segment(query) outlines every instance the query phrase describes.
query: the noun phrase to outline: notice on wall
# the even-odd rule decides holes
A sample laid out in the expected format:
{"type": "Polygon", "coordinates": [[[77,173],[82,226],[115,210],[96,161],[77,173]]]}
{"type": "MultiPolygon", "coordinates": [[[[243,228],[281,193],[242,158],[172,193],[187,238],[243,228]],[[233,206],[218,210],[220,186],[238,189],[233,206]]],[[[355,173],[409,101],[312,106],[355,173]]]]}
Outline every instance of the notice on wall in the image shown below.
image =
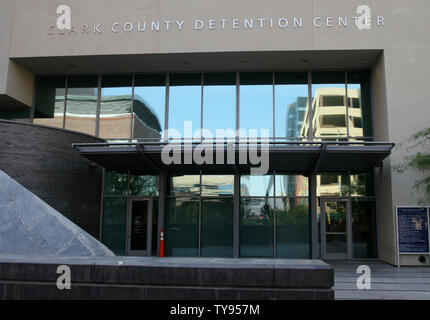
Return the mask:
{"type": "Polygon", "coordinates": [[[428,215],[427,208],[419,207],[397,207],[398,234],[399,248],[399,253],[429,253],[429,232],[428,215]]]}

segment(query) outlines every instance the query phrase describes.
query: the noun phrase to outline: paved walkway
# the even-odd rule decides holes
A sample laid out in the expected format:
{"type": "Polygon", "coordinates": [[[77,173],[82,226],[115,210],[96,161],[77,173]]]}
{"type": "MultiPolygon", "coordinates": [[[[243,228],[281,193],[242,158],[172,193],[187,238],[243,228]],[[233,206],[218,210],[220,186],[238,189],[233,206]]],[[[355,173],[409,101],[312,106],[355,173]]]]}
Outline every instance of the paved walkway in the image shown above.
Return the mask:
{"type": "Polygon", "coordinates": [[[335,298],[340,300],[347,299],[390,299],[413,300],[430,300],[430,267],[404,267],[398,268],[379,261],[359,260],[361,261],[325,261],[334,267],[335,271],[335,298]],[[358,290],[356,284],[357,278],[361,275],[356,273],[356,268],[361,265],[366,265],[370,267],[371,271],[371,290],[358,290]]]}

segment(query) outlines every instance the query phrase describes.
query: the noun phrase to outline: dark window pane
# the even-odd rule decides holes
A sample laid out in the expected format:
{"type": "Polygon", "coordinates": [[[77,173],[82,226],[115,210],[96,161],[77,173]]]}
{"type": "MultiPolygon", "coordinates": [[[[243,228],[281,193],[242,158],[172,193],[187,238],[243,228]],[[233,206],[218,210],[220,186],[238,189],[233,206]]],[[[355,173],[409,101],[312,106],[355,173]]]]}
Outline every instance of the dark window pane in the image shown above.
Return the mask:
{"type": "Polygon", "coordinates": [[[202,199],[202,226],[201,255],[209,257],[233,257],[233,223],[234,201],[233,199],[202,199]]]}
{"type": "Polygon", "coordinates": [[[368,71],[356,71],[354,72],[348,72],[348,98],[350,102],[348,112],[351,119],[354,119],[354,123],[350,122],[350,137],[372,137],[373,133],[372,126],[372,112],[370,90],[370,76],[368,71]]]}
{"type": "Polygon", "coordinates": [[[150,196],[158,195],[158,177],[156,176],[144,176],[130,175],[130,191],[131,195],[150,196]]]}
{"type": "Polygon", "coordinates": [[[102,237],[102,242],[117,255],[125,255],[126,233],[126,224],[127,206],[127,202],[125,198],[104,198],[103,203],[103,214],[102,237]]]}
{"type": "Polygon", "coordinates": [[[184,175],[182,176],[174,176],[170,177],[170,196],[200,196],[200,175],[184,175]]]}
{"type": "Polygon", "coordinates": [[[97,75],[92,77],[68,77],[68,88],[66,112],[66,121],[65,125],[66,129],[74,130],[92,135],[95,135],[98,91],[98,79],[97,75]]]}
{"type": "Polygon", "coordinates": [[[357,199],[353,199],[351,202],[352,211],[353,255],[354,258],[377,258],[376,237],[376,220],[375,201],[366,201],[357,199]]]}
{"type": "MultiPolygon", "coordinates": [[[[28,122],[30,119],[30,110],[18,110],[14,108],[13,108],[4,109],[0,111],[0,119],[11,120],[17,121],[28,122]]],[[[34,123],[38,123],[37,121],[40,119],[35,119],[34,123]]],[[[46,124],[49,125],[53,125],[51,124],[46,124]]]]}
{"type": "Polygon", "coordinates": [[[240,178],[241,187],[240,185],[241,196],[274,196],[274,176],[272,175],[257,176],[247,175],[242,175],[240,178]]]}
{"type": "Polygon", "coordinates": [[[119,173],[112,171],[107,171],[105,172],[104,183],[104,194],[107,195],[127,195],[128,191],[128,174],[119,173]]]}
{"type": "Polygon", "coordinates": [[[234,196],[234,175],[202,175],[202,196],[234,196]]]}
{"type": "Polygon", "coordinates": [[[129,139],[130,135],[132,98],[132,76],[103,76],[102,81],[101,98],[100,117],[99,136],[106,139],[129,139]]]}
{"type": "Polygon", "coordinates": [[[277,257],[282,258],[301,258],[306,259],[310,258],[310,238],[309,213],[308,198],[283,198],[281,199],[276,199],[277,225],[277,257]]]}
{"type": "Polygon", "coordinates": [[[289,197],[297,197],[308,196],[309,193],[308,178],[304,176],[298,175],[275,175],[276,185],[276,196],[289,197]]]}
{"type": "Polygon", "coordinates": [[[157,256],[157,251],[158,243],[160,239],[158,232],[158,208],[159,198],[153,198],[153,208],[152,213],[153,211],[152,220],[152,250],[151,255],[153,256],[157,256]]]}
{"type": "Polygon", "coordinates": [[[165,226],[166,224],[165,237],[165,247],[167,256],[198,256],[198,237],[199,203],[199,199],[175,198],[169,198],[167,201],[167,207],[165,226]]]}
{"type": "Polygon", "coordinates": [[[274,239],[273,231],[274,203],[273,199],[265,198],[241,198],[240,203],[240,257],[273,257],[273,251],[274,239]]]}
{"type": "Polygon", "coordinates": [[[374,186],[374,176],[372,170],[371,172],[353,175],[352,174],[350,178],[351,192],[351,196],[373,196],[375,195],[374,186]]]}
{"type": "Polygon", "coordinates": [[[135,83],[133,107],[133,138],[160,139],[162,132],[164,129],[166,98],[165,75],[135,75],[135,83]]]}
{"type": "Polygon", "coordinates": [[[36,90],[34,118],[33,123],[38,124],[46,125],[54,127],[62,128],[64,115],[65,93],[66,77],[38,77],[36,80],[36,85],[35,90],[36,90]]]}

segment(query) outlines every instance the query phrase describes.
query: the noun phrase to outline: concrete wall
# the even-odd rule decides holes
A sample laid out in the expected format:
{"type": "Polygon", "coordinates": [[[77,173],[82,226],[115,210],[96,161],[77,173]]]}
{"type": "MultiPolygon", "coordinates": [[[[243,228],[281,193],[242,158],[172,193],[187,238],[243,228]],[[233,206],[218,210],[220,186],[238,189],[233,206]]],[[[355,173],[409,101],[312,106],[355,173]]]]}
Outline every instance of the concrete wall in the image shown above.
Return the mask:
{"type": "Polygon", "coordinates": [[[104,140],[78,133],[47,127],[16,122],[0,120],[0,169],[55,209],[96,238],[99,238],[99,232],[102,178],[102,169],[97,166],[91,166],[89,161],[80,156],[77,150],[71,147],[72,143],[99,142],[104,140]]]}
{"type": "MultiPolygon", "coordinates": [[[[0,3],[1,20],[0,21],[0,94],[18,101],[21,104],[31,107],[33,97],[34,77],[32,73],[9,59],[12,39],[12,35],[14,0],[3,0],[0,3]]],[[[8,108],[9,106],[13,107],[15,105],[6,105],[8,108]]]]}

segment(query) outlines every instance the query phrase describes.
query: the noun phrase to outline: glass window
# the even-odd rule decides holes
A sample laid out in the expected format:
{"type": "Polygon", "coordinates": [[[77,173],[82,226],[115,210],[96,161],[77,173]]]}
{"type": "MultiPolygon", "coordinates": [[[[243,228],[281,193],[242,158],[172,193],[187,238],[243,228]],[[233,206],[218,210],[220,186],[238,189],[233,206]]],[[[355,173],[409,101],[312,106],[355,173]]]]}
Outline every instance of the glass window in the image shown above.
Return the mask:
{"type": "Polygon", "coordinates": [[[375,202],[361,199],[354,199],[351,201],[352,219],[352,227],[353,249],[353,258],[377,258],[376,237],[376,219],[375,202]]]}
{"type": "Polygon", "coordinates": [[[66,77],[37,77],[35,91],[36,89],[34,118],[33,123],[38,124],[46,125],[54,127],[63,128],[63,124],[65,100],[65,93],[66,77]]]}
{"type": "MultiPolygon", "coordinates": [[[[0,109],[0,119],[11,120],[17,121],[26,122],[30,121],[30,110],[20,110],[15,107],[11,108],[3,108],[3,106],[1,111],[0,109]]],[[[37,123],[37,121],[33,123],[37,123]]]]}
{"type": "Polygon", "coordinates": [[[134,82],[135,86],[134,90],[133,113],[133,138],[144,139],[154,139],[159,140],[164,129],[166,97],[165,75],[161,74],[149,74],[145,75],[136,75],[134,82]]]}
{"type": "Polygon", "coordinates": [[[306,259],[310,258],[310,235],[308,198],[276,198],[277,226],[277,257],[282,258],[293,258],[297,259],[301,258],[306,259]]]}
{"type": "Polygon", "coordinates": [[[170,176],[170,196],[200,196],[200,175],[183,175],[179,176],[170,176]]]}
{"type": "Polygon", "coordinates": [[[217,197],[220,196],[234,196],[234,175],[202,175],[202,196],[208,196],[206,197],[213,196],[217,197]]]}
{"type": "Polygon", "coordinates": [[[104,183],[104,194],[107,195],[127,195],[128,193],[128,174],[120,173],[118,173],[114,171],[107,171],[105,172],[104,183]]]}
{"type": "Polygon", "coordinates": [[[308,100],[308,77],[306,72],[292,72],[290,73],[275,73],[275,133],[276,137],[307,137],[309,125],[304,121],[308,114],[309,105],[308,100]]]}
{"type": "Polygon", "coordinates": [[[201,256],[212,257],[233,257],[233,223],[234,201],[231,197],[231,199],[202,199],[202,222],[201,230],[202,234],[201,245],[201,256]]]}
{"type": "Polygon", "coordinates": [[[199,213],[199,199],[175,198],[169,198],[167,201],[167,208],[165,226],[166,224],[165,239],[166,256],[198,256],[199,252],[198,253],[199,213]]]}
{"type": "Polygon", "coordinates": [[[92,135],[95,135],[97,107],[98,85],[98,76],[87,76],[85,77],[68,77],[68,88],[66,112],[66,117],[65,128],[68,129],[73,130],[92,135]]]}
{"type": "Polygon", "coordinates": [[[349,175],[322,174],[317,176],[317,196],[349,196],[349,175]]]}
{"type": "Polygon", "coordinates": [[[247,175],[242,175],[240,178],[241,187],[240,185],[241,196],[274,196],[274,176],[272,175],[257,176],[247,175]]]}
{"type": "Polygon", "coordinates": [[[112,198],[108,197],[103,199],[103,213],[102,242],[117,255],[125,255],[126,235],[126,224],[127,206],[127,202],[126,198],[112,198]]]}
{"type": "MultiPolygon", "coordinates": [[[[261,73],[256,72],[254,73],[240,73],[240,129],[246,130],[246,136],[251,137],[258,137],[262,136],[261,130],[269,130],[269,137],[273,137],[273,74],[261,72],[261,73]],[[249,130],[257,130],[256,135],[249,130]]],[[[244,133],[240,131],[240,137],[245,137],[244,133]]]]}
{"type": "Polygon", "coordinates": [[[345,76],[345,72],[312,72],[312,110],[313,118],[312,122],[313,132],[315,137],[347,137],[346,116],[346,97],[345,76]]]}
{"type": "Polygon", "coordinates": [[[158,196],[158,178],[157,176],[135,175],[130,175],[130,194],[132,195],[147,196],[158,196]]]}
{"type": "MultiPolygon", "coordinates": [[[[201,126],[201,97],[202,93],[201,78],[201,74],[173,74],[170,76],[169,99],[169,129],[176,129],[182,138],[192,138],[196,130],[200,130],[201,126]],[[186,133],[184,130],[184,122],[191,122],[192,128],[188,128],[186,133]]],[[[172,137],[171,133],[168,135],[172,137]]]]}
{"type": "Polygon", "coordinates": [[[300,175],[275,175],[276,187],[276,196],[289,197],[295,197],[308,196],[309,193],[308,178],[304,176],[300,175]]]}
{"type": "Polygon", "coordinates": [[[225,131],[219,138],[227,137],[234,138],[236,129],[236,77],[235,73],[225,73],[215,74],[209,73],[203,75],[204,86],[203,91],[203,128],[204,128],[210,131],[210,136],[203,131],[203,137],[215,138],[217,129],[225,131]]]}
{"type": "Polygon", "coordinates": [[[372,137],[373,133],[372,126],[372,116],[370,90],[370,76],[368,71],[355,71],[353,72],[348,72],[348,93],[349,107],[348,111],[349,117],[349,135],[352,137],[372,137]]]}
{"type": "Polygon", "coordinates": [[[240,205],[240,257],[273,257],[274,236],[273,234],[274,200],[269,198],[241,198],[240,205]]]}
{"type": "Polygon", "coordinates": [[[131,123],[132,91],[132,77],[131,76],[103,76],[102,81],[101,98],[100,115],[99,136],[106,139],[129,139],[131,131],[130,127],[131,123]]]}
{"type": "Polygon", "coordinates": [[[368,172],[370,173],[365,173],[353,175],[351,175],[350,180],[351,196],[373,196],[375,195],[374,186],[374,177],[373,172],[368,172]]]}

